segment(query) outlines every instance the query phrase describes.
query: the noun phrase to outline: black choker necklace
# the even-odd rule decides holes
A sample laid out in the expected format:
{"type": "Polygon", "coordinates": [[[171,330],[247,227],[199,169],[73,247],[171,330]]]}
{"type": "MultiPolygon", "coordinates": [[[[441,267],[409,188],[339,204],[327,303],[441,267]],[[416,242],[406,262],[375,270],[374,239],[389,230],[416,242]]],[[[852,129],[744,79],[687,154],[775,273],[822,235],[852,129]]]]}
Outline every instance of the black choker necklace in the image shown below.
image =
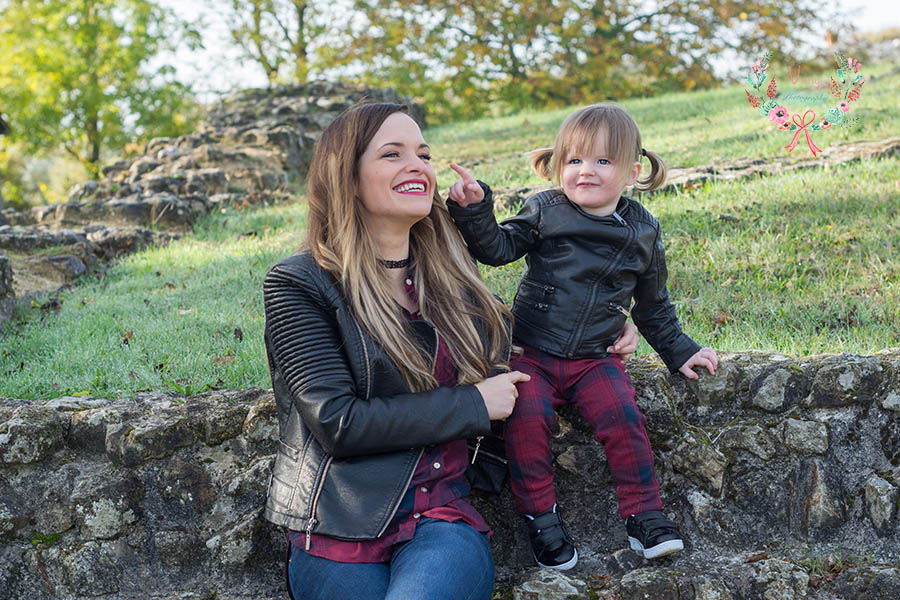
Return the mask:
{"type": "Polygon", "coordinates": [[[393,269],[404,268],[409,266],[411,262],[411,257],[408,256],[407,258],[400,260],[390,260],[378,259],[379,263],[389,269],[393,269]]]}

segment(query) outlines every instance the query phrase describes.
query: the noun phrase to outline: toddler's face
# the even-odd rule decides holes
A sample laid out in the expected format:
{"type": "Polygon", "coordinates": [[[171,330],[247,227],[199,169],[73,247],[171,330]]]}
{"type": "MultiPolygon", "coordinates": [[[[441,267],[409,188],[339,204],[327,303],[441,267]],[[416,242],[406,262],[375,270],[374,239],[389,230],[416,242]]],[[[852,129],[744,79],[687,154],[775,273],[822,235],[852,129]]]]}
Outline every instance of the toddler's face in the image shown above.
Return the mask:
{"type": "Polygon", "coordinates": [[[633,184],[640,172],[641,166],[639,162],[623,164],[614,164],[615,158],[608,150],[605,136],[596,136],[593,147],[587,148],[573,148],[565,159],[560,172],[560,182],[567,197],[588,213],[597,216],[607,216],[614,212],[622,192],[627,185],[633,184]]]}

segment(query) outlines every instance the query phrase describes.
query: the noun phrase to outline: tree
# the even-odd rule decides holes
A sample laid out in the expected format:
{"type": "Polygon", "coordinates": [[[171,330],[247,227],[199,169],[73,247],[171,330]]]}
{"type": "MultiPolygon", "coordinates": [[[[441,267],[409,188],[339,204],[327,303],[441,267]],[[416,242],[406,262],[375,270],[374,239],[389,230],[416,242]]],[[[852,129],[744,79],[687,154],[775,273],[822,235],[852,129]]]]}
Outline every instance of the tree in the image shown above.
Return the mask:
{"type": "Polygon", "coordinates": [[[151,71],[151,62],[178,43],[185,42],[195,48],[199,43],[199,35],[151,0],[0,0],[0,82],[5,108],[10,115],[14,134],[10,139],[23,144],[31,153],[48,153],[59,146],[86,166],[93,176],[98,176],[98,162],[104,149],[119,148],[136,135],[176,135],[189,126],[196,106],[189,88],[174,80],[174,69],[166,64],[151,71]]]}
{"type": "Polygon", "coordinates": [[[823,18],[818,4],[810,0],[758,0],[751,2],[700,0],[606,0],[354,0],[356,18],[347,20],[341,35],[332,36],[327,46],[318,50],[323,68],[330,67],[333,73],[354,74],[367,83],[390,84],[427,102],[431,116],[438,120],[485,113],[496,105],[518,108],[538,103],[543,106],[585,102],[601,97],[620,97],[715,84],[711,60],[723,52],[754,54],[765,48],[782,51],[792,47],[823,18]]]}
{"type": "Polygon", "coordinates": [[[310,44],[323,30],[323,26],[315,21],[319,14],[311,0],[232,0],[232,10],[228,17],[231,38],[234,43],[241,48],[245,56],[259,64],[271,85],[283,82],[305,82],[310,70],[310,44]]]}

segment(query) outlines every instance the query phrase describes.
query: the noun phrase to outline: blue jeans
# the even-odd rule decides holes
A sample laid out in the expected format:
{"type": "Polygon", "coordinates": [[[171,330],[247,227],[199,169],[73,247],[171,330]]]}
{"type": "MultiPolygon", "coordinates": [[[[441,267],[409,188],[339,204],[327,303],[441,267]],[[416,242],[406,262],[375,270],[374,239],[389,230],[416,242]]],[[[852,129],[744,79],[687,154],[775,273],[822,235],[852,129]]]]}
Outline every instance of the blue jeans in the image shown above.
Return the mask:
{"type": "Polygon", "coordinates": [[[488,538],[463,522],[450,523],[435,519],[424,519],[418,524],[414,539],[396,546],[390,562],[384,563],[343,563],[313,556],[295,547],[292,548],[288,569],[289,585],[296,600],[489,600],[493,589],[494,567],[488,538]]]}

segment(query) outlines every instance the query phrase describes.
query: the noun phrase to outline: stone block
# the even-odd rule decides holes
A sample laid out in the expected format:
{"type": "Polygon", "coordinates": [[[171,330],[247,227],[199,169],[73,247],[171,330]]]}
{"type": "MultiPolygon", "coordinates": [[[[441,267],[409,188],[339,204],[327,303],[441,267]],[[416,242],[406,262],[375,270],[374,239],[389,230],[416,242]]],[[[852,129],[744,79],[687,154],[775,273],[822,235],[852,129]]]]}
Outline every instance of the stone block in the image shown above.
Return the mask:
{"type": "Polygon", "coordinates": [[[88,539],[112,539],[121,535],[143,515],[143,503],[145,496],[145,490],[143,482],[133,474],[109,469],[105,469],[100,471],[83,475],[76,483],[71,499],[78,524],[83,535],[88,539]]]}
{"type": "Polygon", "coordinates": [[[835,407],[856,404],[869,404],[880,384],[883,370],[879,359],[874,357],[861,357],[846,355],[840,355],[826,359],[825,364],[818,369],[812,383],[810,393],[804,403],[810,407],[835,407]]]}
{"type": "Polygon", "coordinates": [[[74,549],[65,556],[63,564],[68,587],[82,597],[85,593],[94,596],[101,596],[118,592],[121,575],[121,571],[109,555],[98,542],[89,542],[74,549]]]}
{"type": "Polygon", "coordinates": [[[809,585],[809,576],[803,569],[789,562],[777,559],[767,559],[754,564],[751,570],[749,592],[745,597],[769,600],[794,600],[807,597],[809,585]]]}
{"type": "Polygon", "coordinates": [[[687,384],[696,396],[701,406],[714,406],[733,402],[737,396],[739,388],[739,382],[742,377],[742,371],[740,367],[730,362],[721,361],[718,366],[715,375],[711,375],[703,368],[695,369],[699,374],[699,380],[687,380],[687,384]]]}
{"type": "Polygon", "coordinates": [[[897,502],[898,492],[897,488],[877,475],[872,474],[866,482],[865,489],[866,511],[876,530],[880,535],[887,535],[892,529],[892,523],[897,510],[897,502]]]}
{"type": "Polygon", "coordinates": [[[829,443],[828,428],[826,424],[814,421],[807,421],[796,419],[786,419],[782,424],[782,435],[784,443],[791,448],[809,454],[823,454],[828,451],[829,443]]]}
{"type": "Polygon", "coordinates": [[[707,577],[700,577],[692,579],[691,583],[693,590],[693,600],[733,600],[734,597],[725,584],[720,580],[707,577]]]}
{"type": "Polygon", "coordinates": [[[10,419],[0,425],[0,464],[24,464],[38,462],[50,456],[62,443],[62,434],[58,415],[55,410],[41,406],[22,406],[14,411],[10,419]]]}
{"type": "Polygon", "coordinates": [[[817,540],[831,539],[836,528],[840,527],[846,517],[846,506],[844,501],[843,486],[839,475],[833,471],[833,467],[819,458],[815,458],[802,462],[795,470],[793,476],[793,490],[788,496],[791,502],[790,512],[791,527],[798,536],[806,539],[817,540]]]}
{"type": "Polygon", "coordinates": [[[206,541],[206,546],[213,554],[218,564],[229,568],[234,568],[244,566],[256,547],[255,541],[256,535],[261,526],[261,516],[258,510],[241,518],[239,522],[223,533],[215,535],[206,541]]]}
{"type": "Polygon", "coordinates": [[[172,521],[195,522],[211,511],[216,499],[216,492],[209,474],[203,466],[194,462],[182,460],[177,457],[172,457],[160,470],[156,483],[159,495],[164,504],[166,512],[172,521]]]}
{"type": "MultiPolygon", "coordinates": [[[[645,567],[631,571],[624,575],[612,589],[605,589],[600,591],[599,598],[611,600],[622,598],[652,598],[656,600],[680,600],[679,587],[676,572],[669,570],[663,570],[650,567],[645,567]]],[[[566,596],[544,596],[549,597],[563,598],[566,596]]]]}
{"type": "Polygon", "coordinates": [[[246,405],[238,404],[232,404],[222,396],[215,396],[201,400],[186,403],[186,409],[191,428],[199,439],[208,445],[217,445],[226,440],[234,438],[241,434],[248,409],[246,405]]]}
{"type": "Polygon", "coordinates": [[[745,450],[764,460],[768,460],[776,455],[776,445],[771,435],[763,428],[758,425],[740,425],[724,430],[719,439],[719,444],[725,448],[745,450]]]}
{"type": "Polygon", "coordinates": [[[752,405],[768,412],[778,412],[784,408],[786,387],[791,375],[790,371],[784,368],[778,368],[764,379],[759,388],[753,396],[752,405]]]}
{"type": "Polygon", "coordinates": [[[672,463],[675,469],[680,471],[699,483],[709,492],[717,497],[721,495],[725,471],[729,460],[719,451],[711,445],[700,442],[692,436],[686,436],[672,453],[672,463]]]}
{"type": "Polygon", "coordinates": [[[107,454],[115,462],[131,468],[148,460],[161,458],[171,455],[177,449],[194,443],[195,439],[186,418],[180,415],[166,417],[150,416],[133,423],[112,423],[107,426],[105,444],[107,454]]]}
{"type": "Polygon", "coordinates": [[[882,400],[882,407],[886,410],[896,412],[900,412],[900,392],[893,390],[887,393],[882,400]]]}
{"type": "Polygon", "coordinates": [[[278,440],[279,425],[277,415],[277,410],[273,396],[267,395],[253,404],[247,413],[242,429],[243,436],[248,440],[254,442],[261,442],[266,441],[274,443],[278,440]]]}
{"type": "Polygon", "coordinates": [[[537,569],[529,573],[525,580],[513,590],[513,599],[518,600],[539,600],[553,598],[581,597],[582,591],[587,587],[584,581],[573,576],[562,572],[548,569],[537,569]]]}

